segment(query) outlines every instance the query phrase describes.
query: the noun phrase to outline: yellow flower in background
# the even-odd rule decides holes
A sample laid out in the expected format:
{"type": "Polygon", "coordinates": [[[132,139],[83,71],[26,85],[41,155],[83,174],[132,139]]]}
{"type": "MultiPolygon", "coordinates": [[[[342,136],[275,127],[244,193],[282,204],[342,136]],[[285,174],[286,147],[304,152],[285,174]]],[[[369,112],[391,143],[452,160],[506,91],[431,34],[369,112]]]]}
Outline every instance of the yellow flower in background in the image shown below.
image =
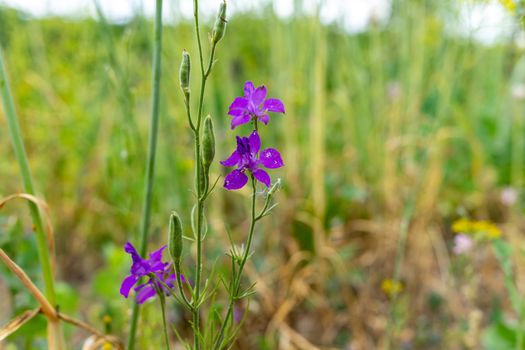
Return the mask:
{"type": "Polygon", "coordinates": [[[517,5],[515,1],[513,0],[499,0],[500,2],[503,6],[508,12],[513,13],[516,11],[517,5]]]}
{"type": "Polygon", "coordinates": [[[471,221],[465,218],[461,218],[457,220],[452,224],[452,228],[453,232],[458,233],[466,233],[470,231],[471,231],[471,221]]]}
{"type": "Polygon", "coordinates": [[[477,221],[469,220],[465,218],[457,219],[452,225],[453,232],[457,233],[477,235],[483,239],[490,239],[488,240],[496,239],[501,237],[501,231],[496,225],[489,221],[485,220],[481,220],[477,221]]]}
{"type": "Polygon", "coordinates": [[[112,350],[113,348],[114,347],[110,344],[112,343],[107,343],[106,341],[102,347],[103,350],[112,350]]]}
{"type": "Polygon", "coordinates": [[[488,239],[497,239],[501,237],[501,231],[497,226],[493,225],[489,226],[485,232],[487,236],[488,239]]]}
{"type": "Polygon", "coordinates": [[[403,290],[403,286],[401,282],[392,280],[393,279],[384,279],[381,284],[381,288],[385,294],[391,298],[397,295],[403,290]]]}

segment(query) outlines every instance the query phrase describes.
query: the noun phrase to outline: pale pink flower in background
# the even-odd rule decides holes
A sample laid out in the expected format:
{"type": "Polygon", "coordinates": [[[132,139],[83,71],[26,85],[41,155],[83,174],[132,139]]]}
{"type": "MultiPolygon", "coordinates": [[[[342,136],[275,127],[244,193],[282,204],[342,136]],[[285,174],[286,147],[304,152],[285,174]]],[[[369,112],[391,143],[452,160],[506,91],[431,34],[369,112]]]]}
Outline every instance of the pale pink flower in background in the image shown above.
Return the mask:
{"type": "Polygon", "coordinates": [[[525,99],[525,85],[521,83],[517,83],[512,86],[512,90],[511,91],[512,97],[516,100],[521,101],[525,99]]]}
{"type": "Polygon", "coordinates": [[[471,237],[465,234],[459,234],[454,237],[454,241],[453,252],[454,254],[459,255],[467,252],[471,249],[473,245],[473,241],[471,237]]]}
{"type": "Polygon", "coordinates": [[[397,81],[392,81],[388,83],[387,88],[387,94],[388,98],[392,101],[398,100],[401,97],[402,93],[402,88],[401,84],[397,81]]]}
{"type": "Polygon", "coordinates": [[[516,190],[514,188],[510,187],[505,187],[501,192],[501,196],[500,198],[502,203],[507,206],[511,206],[515,204],[516,203],[518,198],[518,194],[516,190]]]}

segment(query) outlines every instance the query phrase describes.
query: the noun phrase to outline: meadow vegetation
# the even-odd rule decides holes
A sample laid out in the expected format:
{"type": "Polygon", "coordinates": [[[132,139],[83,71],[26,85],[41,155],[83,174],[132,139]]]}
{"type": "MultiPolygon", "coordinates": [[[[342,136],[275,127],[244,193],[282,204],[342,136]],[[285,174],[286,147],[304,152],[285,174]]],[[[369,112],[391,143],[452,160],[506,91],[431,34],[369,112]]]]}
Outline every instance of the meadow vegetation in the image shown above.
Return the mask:
{"type": "MultiPolygon", "coordinates": [[[[248,79],[263,85],[286,105],[286,115],[272,115],[273,127],[264,130],[266,145],[278,145],[286,165],[271,174],[283,180],[272,217],[261,221],[254,236],[254,254],[244,270],[248,280],[255,283],[255,295],[234,310],[245,318],[235,349],[525,349],[525,271],[523,186],[525,177],[525,37],[516,19],[512,34],[494,43],[479,42],[471,32],[460,36],[451,29],[462,25],[456,0],[394,0],[390,17],[383,21],[372,19],[364,32],[350,33],[339,23],[323,24],[316,15],[302,11],[300,0],[292,17],[279,18],[269,5],[259,12],[236,13],[228,20],[228,31],[220,46],[202,110],[214,118],[217,159],[226,159],[233,147],[227,107],[248,79]]],[[[96,18],[34,18],[12,9],[0,7],[0,39],[38,196],[47,203],[56,241],[57,303],[63,311],[124,339],[128,328],[131,304],[120,296],[118,288],[129,269],[129,258],[122,248],[126,240],[138,241],[150,107],[153,22],[139,13],[125,23],[110,23],[100,10],[96,18]]],[[[163,37],[159,140],[152,206],[150,249],[166,242],[168,217],[175,207],[183,217],[189,217],[194,199],[191,190],[194,173],[193,145],[178,77],[182,50],[187,49],[196,62],[197,48],[191,18],[164,25],[163,37]]],[[[209,201],[205,256],[207,272],[229,274],[229,235],[240,242],[248,230],[250,190],[228,192],[220,187],[209,201]]],[[[0,246],[41,287],[40,269],[30,217],[22,201],[0,207],[0,246]]],[[[0,325],[37,303],[5,266],[0,265],[0,325]]],[[[2,110],[0,114],[0,198],[23,191],[2,110]]],[[[37,317],[1,344],[0,349],[45,349],[45,320],[37,317]]],[[[136,349],[162,349],[161,317],[153,305],[143,306],[136,349]]],[[[191,313],[171,302],[166,315],[183,337],[191,336],[191,313]]],[[[66,339],[79,349],[89,334],[65,325],[66,339]]],[[[213,179],[227,170],[215,163],[210,169],[213,179]]],[[[194,261],[194,249],[185,249],[183,261],[194,261]]],[[[214,21],[205,18],[203,33],[209,32],[214,21]]],[[[199,75],[193,74],[191,83],[198,87],[199,75]]]]}

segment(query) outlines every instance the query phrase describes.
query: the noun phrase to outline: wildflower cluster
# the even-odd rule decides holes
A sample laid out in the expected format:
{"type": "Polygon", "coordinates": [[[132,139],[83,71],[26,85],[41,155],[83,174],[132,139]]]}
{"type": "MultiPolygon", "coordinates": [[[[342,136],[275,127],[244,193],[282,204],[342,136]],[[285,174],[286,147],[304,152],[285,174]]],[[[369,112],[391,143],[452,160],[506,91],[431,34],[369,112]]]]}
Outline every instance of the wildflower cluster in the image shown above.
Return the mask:
{"type": "Polygon", "coordinates": [[[244,96],[236,98],[230,106],[228,114],[232,116],[231,127],[233,129],[240,125],[253,122],[254,128],[253,132],[247,137],[236,136],[236,148],[227,160],[219,162],[226,167],[238,167],[225,176],[224,187],[229,190],[236,190],[242,188],[248,181],[248,176],[245,174],[248,172],[252,178],[262,183],[267,187],[270,187],[271,181],[270,177],[266,171],[260,168],[261,165],[268,169],[273,169],[282,167],[284,163],[279,152],[273,148],[267,148],[261,151],[261,140],[257,130],[257,122],[260,121],[266,125],[269,121],[268,112],[285,113],[284,103],[276,98],[266,99],[267,90],[264,85],[255,88],[251,81],[247,81],[244,85],[244,96]]]}
{"type": "MultiPolygon", "coordinates": [[[[194,11],[200,62],[201,82],[197,113],[192,113],[190,78],[192,65],[189,51],[183,51],[179,75],[180,86],[182,90],[188,123],[193,135],[195,151],[195,170],[194,183],[195,203],[191,215],[191,230],[193,234],[191,241],[195,242],[194,272],[191,284],[183,277],[188,274],[182,257],[184,230],[181,218],[176,211],[171,214],[169,223],[168,250],[172,262],[162,262],[162,253],[166,246],[150,254],[148,259],[143,259],[130,243],[125,244],[125,251],[133,257],[130,273],[122,282],[120,293],[127,298],[132,289],[136,292],[136,303],[133,310],[128,341],[128,349],[133,350],[138,316],[139,305],[157,295],[160,302],[166,346],[169,350],[170,338],[166,318],[165,296],[171,295],[192,314],[191,326],[193,333],[193,342],[185,344],[186,348],[219,350],[231,347],[237,333],[236,324],[239,320],[238,301],[254,293],[253,286],[242,288],[242,272],[252,253],[251,249],[256,223],[271,212],[275,206],[270,203],[280,184],[280,179],[273,183],[266,169],[276,169],[285,165],[280,153],[276,148],[263,148],[258,128],[258,122],[267,125],[271,119],[269,113],[285,113],[284,103],[276,98],[267,98],[267,88],[263,85],[257,87],[250,81],[245,82],[243,96],[236,97],[229,107],[228,114],[231,118],[231,130],[245,124],[254,124],[248,136],[236,136],[236,147],[227,159],[219,163],[226,167],[235,167],[224,177],[224,189],[237,190],[242,188],[251,180],[252,188],[250,226],[243,248],[239,250],[233,242],[229,253],[232,265],[231,281],[224,284],[229,299],[223,315],[215,314],[209,327],[202,322],[202,309],[208,300],[215,300],[216,290],[205,276],[204,242],[207,232],[206,203],[217,182],[210,181],[210,169],[215,159],[215,137],[212,117],[203,113],[203,100],[206,83],[214,64],[217,44],[224,37],[226,26],[226,1],[222,2],[212,31],[209,37],[211,47],[208,65],[204,63],[198,23],[198,2],[194,1],[194,11]],[[257,194],[256,187],[257,181],[267,187],[264,204],[259,212],[256,202],[257,194]],[[216,333],[204,331],[206,329],[217,329],[216,333]]],[[[143,230],[141,248],[145,248],[147,230],[143,230]]]]}
{"type": "Polygon", "coordinates": [[[458,234],[470,235],[478,239],[483,240],[491,240],[500,238],[501,234],[501,230],[494,224],[486,220],[481,220],[477,221],[464,218],[460,218],[452,224],[452,231],[458,234]]]}

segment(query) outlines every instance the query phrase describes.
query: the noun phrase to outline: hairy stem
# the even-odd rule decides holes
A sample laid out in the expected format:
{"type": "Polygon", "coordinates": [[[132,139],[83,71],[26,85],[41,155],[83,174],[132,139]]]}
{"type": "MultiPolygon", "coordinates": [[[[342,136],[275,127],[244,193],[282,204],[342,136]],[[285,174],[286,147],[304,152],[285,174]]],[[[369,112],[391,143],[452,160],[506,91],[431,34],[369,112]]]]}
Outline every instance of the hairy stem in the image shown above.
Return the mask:
{"type": "MultiPolygon", "coordinates": [[[[161,68],[162,30],[162,0],[156,0],[155,33],[153,60],[153,75],[152,82],[153,88],[152,93],[151,116],[149,133],[148,154],[147,153],[145,180],[143,208],[141,219],[140,238],[140,243],[139,252],[142,257],[146,254],[147,242],[151,211],[152,194],[154,179],[155,157],[156,153],[159,115],[160,86],[161,68]]],[[[135,346],[135,338],[139,312],[139,304],[134,302],[127,347],[129,350],[133,350],[135,346]]]]}

